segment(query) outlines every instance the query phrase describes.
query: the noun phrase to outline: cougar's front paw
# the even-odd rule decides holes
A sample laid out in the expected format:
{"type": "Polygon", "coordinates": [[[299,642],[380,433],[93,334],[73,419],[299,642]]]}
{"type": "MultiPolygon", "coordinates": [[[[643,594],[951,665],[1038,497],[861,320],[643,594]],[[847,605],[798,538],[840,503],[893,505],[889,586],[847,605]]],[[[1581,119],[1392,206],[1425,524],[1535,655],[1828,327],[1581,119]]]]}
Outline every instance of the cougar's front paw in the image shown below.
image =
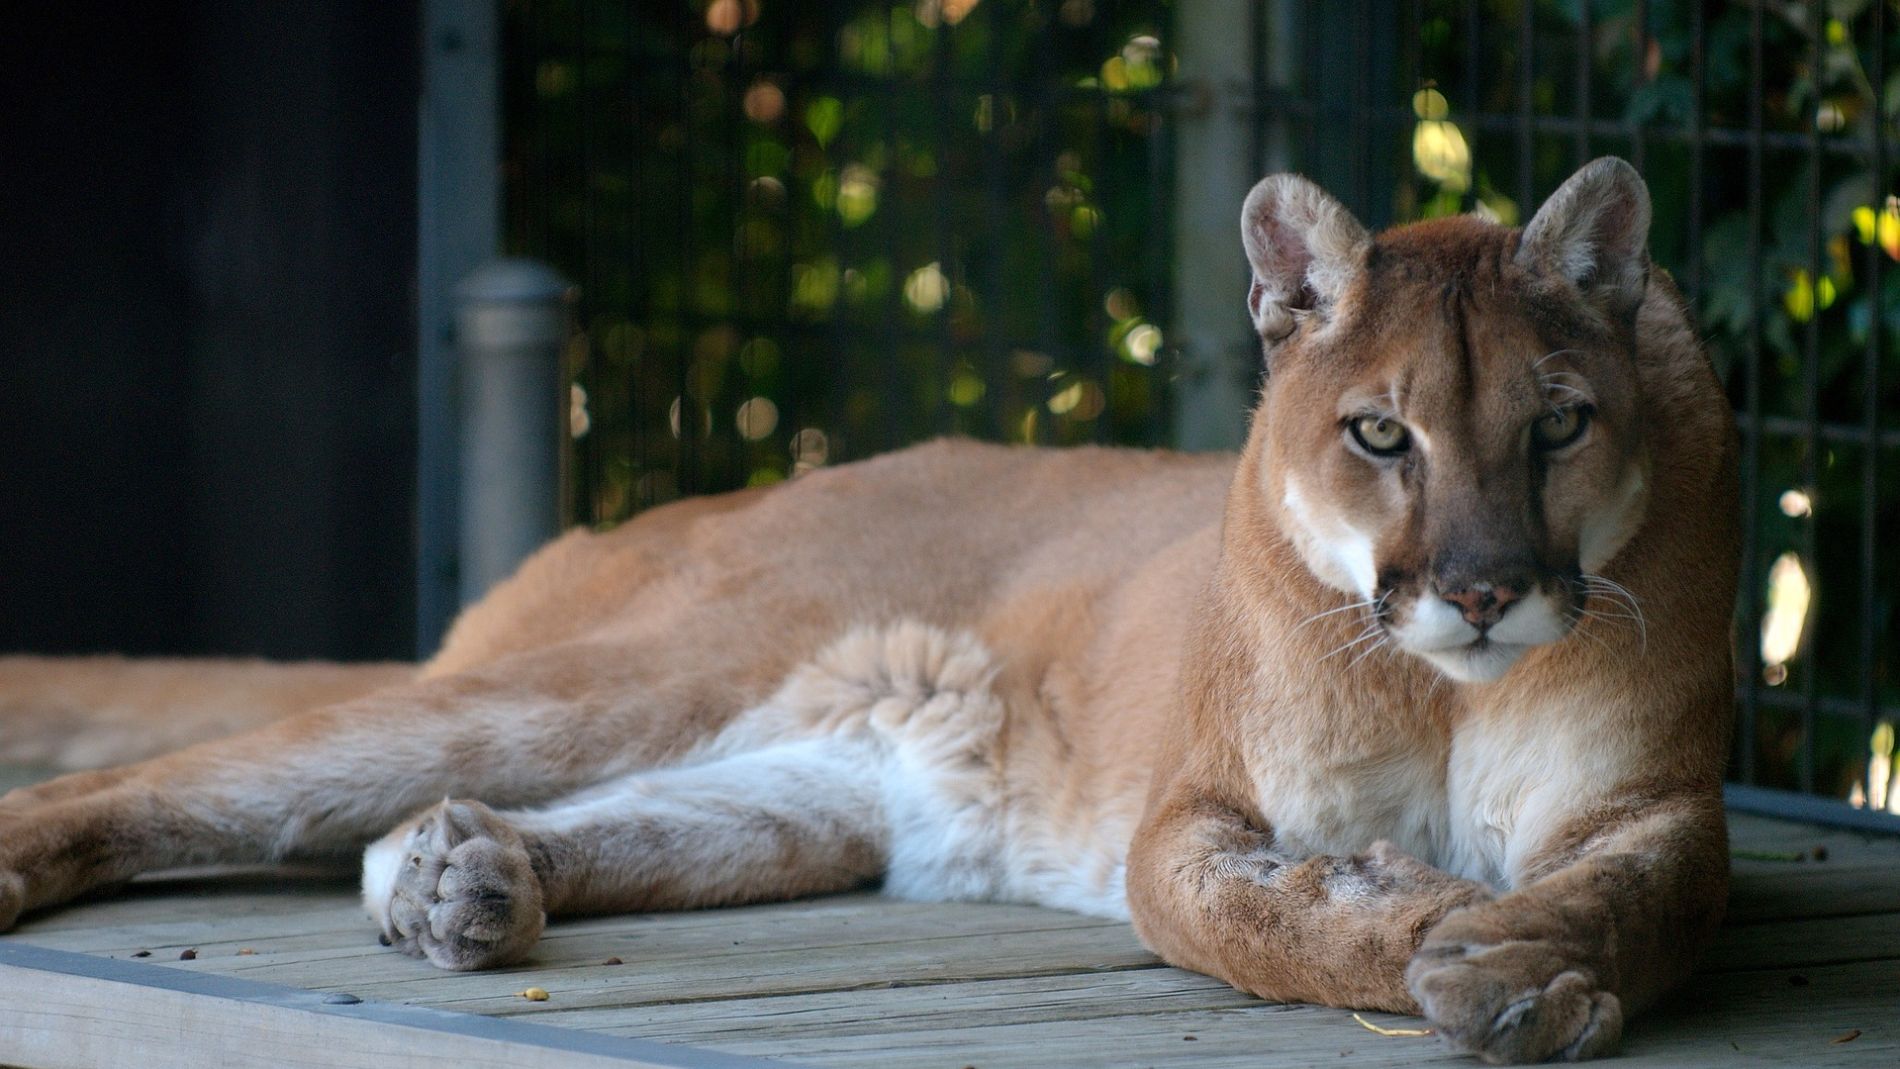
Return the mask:
{"type": "Polygon", "coordinates": [[[473,970],[507,965],[525,957],[545,927],[542,889],[520,835],[485,805],[470,801],[446,801],[367,849],[364,865],[364,898],[390,945],[449,970],[473,970]]]}
{"type": "Polygon", "coordinates": [[[1432,933],[1406,969],[1407,985],[1426,1017],[1451,1046],[1495,1065],[1553,1060],[1576,1061],[1613,1053],[1620,1039],[1623,1012],[1615,995],[1599,989],[1590,972],[1569,966],[1563,951],[1544,940],[1470,942],[1458,939],[1455,932],[1432,933]]]}

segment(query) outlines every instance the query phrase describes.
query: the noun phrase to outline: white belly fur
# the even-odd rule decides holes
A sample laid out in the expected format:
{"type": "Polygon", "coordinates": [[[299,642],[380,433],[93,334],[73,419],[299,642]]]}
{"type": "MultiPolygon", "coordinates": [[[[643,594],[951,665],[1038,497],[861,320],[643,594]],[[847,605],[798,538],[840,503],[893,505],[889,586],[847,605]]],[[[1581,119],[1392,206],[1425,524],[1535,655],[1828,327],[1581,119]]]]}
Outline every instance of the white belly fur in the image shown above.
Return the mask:
{"type": "Polygon", "coordinates": [[[734,721],[703,752],[706,757],[743,751],[798,737],[832,735],[843,743],[875,742],[876,766],[863,770],[880,781],[881,817],[888,824],[889,860],[884,889],[890,895],[915,900],[985,900],[1026,902],[1125,919],[1124,844],[1058,842],[1037,817],[1035,800],[1010,797],[999,746],[1008,716],[1004,703],[991,689],[999,662],[975,637],[911,621],[853,629],[793,674],[772,698],[734,721]]]}

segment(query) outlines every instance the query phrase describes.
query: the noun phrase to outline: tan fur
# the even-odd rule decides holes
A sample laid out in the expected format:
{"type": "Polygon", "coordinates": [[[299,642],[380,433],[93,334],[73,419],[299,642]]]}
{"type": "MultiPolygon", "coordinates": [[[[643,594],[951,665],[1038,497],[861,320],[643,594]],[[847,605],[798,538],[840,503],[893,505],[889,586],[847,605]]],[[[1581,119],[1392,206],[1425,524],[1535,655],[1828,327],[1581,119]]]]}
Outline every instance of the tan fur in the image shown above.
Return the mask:
{"type": "MultiPolygon", "coordinates": [[[[547,913],[690,907],[825,892],[881,876],[893,895],[1023,900],[1131,918],[1160,954],[1266,997],[1426,1013],[1457,1046],[1498,1062],[1589,1056],[1614,1048],[1623,1018],[1681,977],[1719,919],[1727,880],[1719,787],[1729,706],[1728,615],[1735,585],[1734,456],[1726,404],[1667,280],[1646,278],[1647,200],[1627,165],[1601,162],[1579,174],[1523,234],[1460,219],[1370,237],[1318,189],[1291,177],[1264,182],[1242,217],[1258,277],[1250,299],[1271,372],[1240,458],[1088,450],[1048,452],[943,441],[756,491],[659,508],[613,532],[564,536],[468,613],[419,676],[236,736],[110,771],[82,773],[0,799],[0,921],[159,865],[350,851],[389,831],[366,855],[365,898],[391,943],[453,969],[499,965],[529,954],[547,913]],[[1587,390],[1597,421],[1562,458],[1526,453],[1530,424],[1571,395],[1587,390]],[[1353,451],[1341,429],[1368,404],[1413,428],[1417,453],[1391,464],[1353,451]],[[1591,552],[1596,573],[1635,594],[1635,606],[1576,572],[1591,552]],[[1482,607],[1482,644],[1443,646],[1482,607]]],[[[0,744],[30,735],[31,694],[75,693],[102,666],[80,662],[0,698],[0,744]]]]}
{"type": "Polygon", "coordinates": [[[388,663],[343,665],[320,662],[211,661],[185,658],[135,660],[104,655],[80,658],[0,656],[0,762],[68,769],[100,768],[131,762],[354,698],[414,677],[415,665],[388,663]]]}

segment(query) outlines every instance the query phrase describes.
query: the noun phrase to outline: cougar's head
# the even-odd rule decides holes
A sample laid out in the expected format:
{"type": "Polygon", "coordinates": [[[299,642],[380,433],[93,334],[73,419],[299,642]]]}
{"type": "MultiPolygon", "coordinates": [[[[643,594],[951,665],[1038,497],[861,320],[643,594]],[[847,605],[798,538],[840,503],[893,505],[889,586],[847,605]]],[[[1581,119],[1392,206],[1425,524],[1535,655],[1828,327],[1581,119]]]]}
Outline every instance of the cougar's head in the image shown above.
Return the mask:
{"type": "Polygon", "coordinates": [[[1638,174],[1624,161],[1601,158],[1571,177],[1520,232],[1470,218],[1436,220],[1370,236],[1340,204],[1302,177],[1272,176],[1253,189],[1243,211],[1243,233],[1254,276],[1248,303],[1269,360],[1267,382],[1252,431],[1266,507],[1320,581],[1363,601],[1374,628],[1458,681],[1499,679],[1526,650],[1568,636],[1599,573],[1635,533],[1648,507],[1648,464],[1635,361],[1636,319],[1648,282],[1649,196],[1638,174]]]}

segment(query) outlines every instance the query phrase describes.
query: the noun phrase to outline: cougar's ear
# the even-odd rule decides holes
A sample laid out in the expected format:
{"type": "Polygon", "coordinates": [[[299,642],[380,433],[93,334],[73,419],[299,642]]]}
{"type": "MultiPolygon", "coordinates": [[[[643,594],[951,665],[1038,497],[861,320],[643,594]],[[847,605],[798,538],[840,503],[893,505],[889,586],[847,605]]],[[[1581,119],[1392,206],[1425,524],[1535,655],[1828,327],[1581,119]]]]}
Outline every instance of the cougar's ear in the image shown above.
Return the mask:
{"type": "Polygon", "coordinates": [[[1261,180],[1248,195],[1242,211],[1242,234],[1253,275],[1248,301],[1250,314],[1262,338],[1270,343],[1280,341],[1294,330],[1296,312],[1323,312],[1340,298],[1360,265],[1370,239],[1365,229],[1341,204],[1308,179],[1284,173],[1261,180]]]}
{"type": "Polygon", "coordinates": [[[1649,262],[1646,243],[1651,217],[1650,198],[1645,184],[1635,168],[1617,157],[1602,157],[1584,166],[1553,193],[1523,230],[1516,258],[1520,265],[1549,277],[1560,278],[1616,318],[1625,319],[1634,314],[1646,291],[1649,262]]]}

